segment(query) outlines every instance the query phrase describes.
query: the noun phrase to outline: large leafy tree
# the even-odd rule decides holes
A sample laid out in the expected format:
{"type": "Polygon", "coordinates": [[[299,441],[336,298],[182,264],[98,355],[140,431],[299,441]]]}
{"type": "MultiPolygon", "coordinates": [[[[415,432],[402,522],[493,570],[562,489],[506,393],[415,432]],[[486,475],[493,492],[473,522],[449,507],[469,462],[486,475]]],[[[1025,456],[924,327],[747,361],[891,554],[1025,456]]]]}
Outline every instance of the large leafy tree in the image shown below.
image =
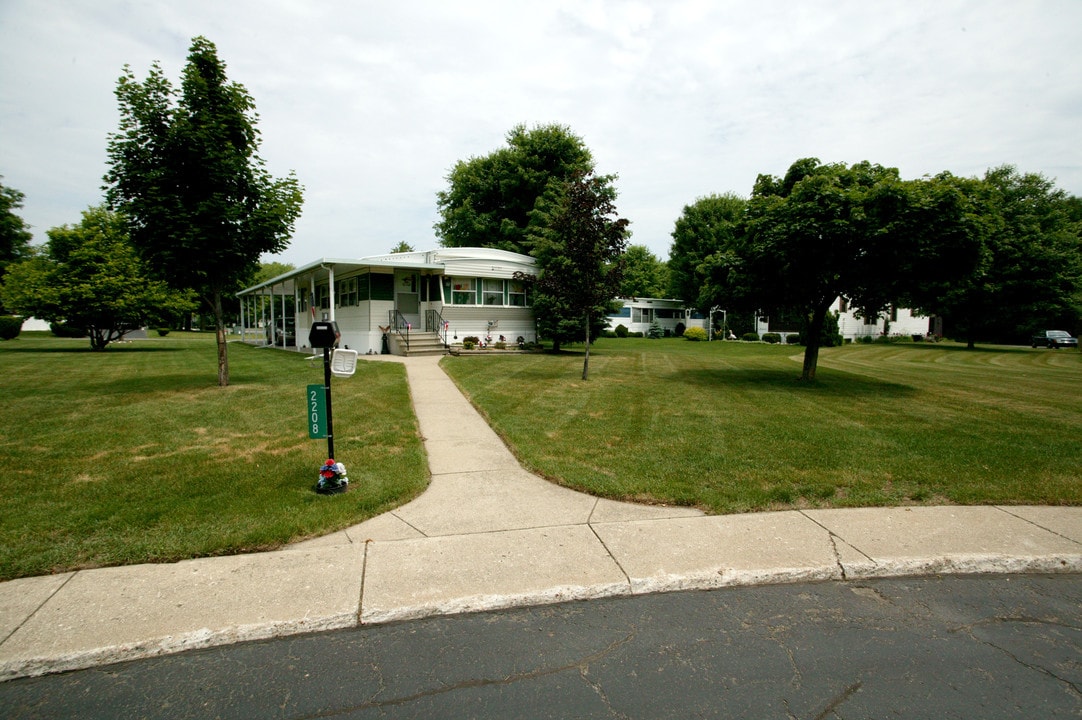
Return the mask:
{"type": "Polygon", "coordinates": [[[259,139],[254,101],[242,85],[226,80],[226,66],[218,57],[215,45],[201,36],[192,42],[178,95],[156,62],[141,83],[127,66],[116,88],[121,118],[118,132],[110,135],[108,153],[110,170],[105,178],[108,202],[129,219],[132,242],[153,270],[174,287],[196,290],[213,316],[217,331],[219,386],[229,384],[224,299],[240,289],[257,268],[261,254],[279,252],[286,247],[302,205],[302,189],[293,173],[279,180],[269,175],[258,153],[259,139]]]}
{"type": "Polygon", "coordinates": [[[170,289],[165,282],[148,278],[147,270],[129,241],[126,224],[120,216],[102,207],[86,210],[79,225],[54,228],[48,231],[49,240],[39,254],[11,266],[3,285],[4,303],[21,313],[52,322],[70,325],[87,332],[92,350],[102,350],[129,331],[145,326],[154,317],[174,315],[191,310],[192,299],[184,293],[170,289]]]}
{"type": "Polygon", "coordinates": [[[707,281],[707,266],[703,264],[708,258],[732,246],[743,230],[743,219],[748,200],[731,193],[704,197],[685,207],[676,222],[672,235],[673,240],[668,265],[670,277],[669,295],[683,300],[687,305],[706,311],[715,304],[714,298],[702,294],[707,281]]]}
{"type": "Polygon", "coordinates": [[[892,224],[897,201],[904,205],[905,190],[896,170],[865,162],[847,166],[843,164],[823,164],[816,158],[795,161],[783,179],[760,174],[748,205],[745,231],[734,237],[728,246],[704,261],[709,278],[705,292],[737,310],[796,311],[808,318],[802,380],[815,378],[823,326],[831,303],[839,296],[847,297],[855,308],[868,315],[876,315],[899,294],[899,269],[890,264],[901,229],[892,224]]]}
{"type": "MultiPolygon", "coordinates": [[[[990,262],[988,241],[999,221],[989,203],[986,185],[979,180],[959,177],[945,172],[935,176],[893,185],[888,192],[882,193],[868,211],[886,229],[894,243],[884,249],[890,254],[883,261],[895,270],[895,301],[927,315],[941,315],[953,308],[957,308],[971,283],[980,281],[990,262]]],[[[868,282],[878,282],[873,276],[868,282]]]]}
{"type": "Polygon", "coordinates": [[[667,264],[656,256],[644,245],[630,245],[623,256],[624,268],[623,279],[620,286],[619,295],[623,297],[666,297],[669,289],[669,273],[667,264]]]}
{"type": "Polygon", "coordinates": [[[1026,339],[1033,330],[1055,327],[1074,328],[1082,314],[1082,228],[1076,210],[1076,201],[1039,173],[1021,173],[1011,166],[1002,166],[988,171],[982,180],[970,180],[972,195],[979,197],[981,261],[972,273],[953,283],[940,294],[934,308],[971,347],[979,340],[1018,341],[1026,339]]]}
{"type": "Polygon", "coordinates": [[[555,186],[568,181],[577,174],[592,172],[594,168],[593,158],[583,141],[566,127],[558,125],[544,125],[529,129],[520,124],[507,133],[507,146],[486,155],[458,162],[447,176],[448,189],[437,193],[437,206],[440,218],[434,229],[445,247],[493,247],[529,255],[533,247],[535,209],[540,199],[555,186]]]}
{"type": "MultiPolygon", "coordinates": [[[[13,188],[7,187],[0,183],[0,279],[1,281],[9,265],[26,258],[30,255],[30,244],[32,236],[26,223],[15,211],[21,208],[25,197],[22,192],[13,188]]],[[[0,313],[4,308],[0,306],[0,313]]]]}
{"type": "Polygon", "coordinates": [[[564,183],[551,187],[535,213],[537,222],[531,238],[539,268],[538,276],[526,279],[532,284],[534,310],[540,335],[552,339],[554,351],[564,342],[584,341],[586,346],[582,378],[588,380],[590,343],[619,289],[623,273],[623,255],[627,244],[629,221],[616,216],[613,176],[600,177],[590,173],[580,173],[564,183]]]}

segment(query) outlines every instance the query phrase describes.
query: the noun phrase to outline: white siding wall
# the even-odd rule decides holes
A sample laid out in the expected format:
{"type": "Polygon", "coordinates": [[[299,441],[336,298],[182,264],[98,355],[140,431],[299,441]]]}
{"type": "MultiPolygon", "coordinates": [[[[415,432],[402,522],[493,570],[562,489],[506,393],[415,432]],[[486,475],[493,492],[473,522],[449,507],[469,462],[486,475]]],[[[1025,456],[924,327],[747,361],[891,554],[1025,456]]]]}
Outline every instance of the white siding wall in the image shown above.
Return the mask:
{"type": "MultiPolygon", "coordinates": [[[[841,301],[837,298],[830,308],[830,312],[839,312],[839,332],[846,340],[855,341],[863,337],[878,337],[886,331],[891,335],[907,336],[916,334],[925,335],[929,333],[929,318],[914,314],[910,309],[900,308],[896,310],[896,320],[890,320],[890,310],[885,312],[872,322],[856,316],[852,308],[840,313],[841,301]]],[[[757,331],[761,334],[773,331],[767,322],[757,321],[757,331]]]]}
{"type": "MultiPolygon", "coordinates": [[[[839,331],[846,340],[855,340],[868,336],[875,338],[881,336],[885,331],[892,335],[908,336],[916,334],[925,335],[929,333],[929,318],[914,314],[910,309],[900,308],[896,311],[897,320],[888,321],[890,314],[888,310],[872,323],[867,322],[864,318],[859,318],[851,311],[839,313],[839,331]]],[[[840,304],[837,300],[831,308],[831,312],[839,310],[840,304]]]]}
{"type": "Polygon", "coordinates": [[[536,332],[531,308],[504,307],[494,308],[461,306],[463,307],[445,306],[442,311],[443,319],[449,323],[450,341],[452,345],[461,344],[463,338],[467,336],[485,337],[490,334],[494,342],[503,334],[507,343],[514,343],[520,335],[527,342],[535,342],[536,332]],[[489,331],[489,323],[493,321],[497,324],[489,331]]]}
{"type": "Polygon", "coordinates": [[[636,298],[634,299],[621,299],[626,315],[614,315],[608,317],[610,331],[614,330],[617,326],[622,324],[631,332],[641,332],[646,334],[649,330],[654,317],[662,329],[673,332],[678,324],[683,324],[685,328],[690,327],[707,328],[706,319],[694,319],[687,317],[683,309],[683,305],[679,300],[647,298],[636,298]],[[657,309],[668,311],[678,311],[671,313],[679,317],[657,317],[657,309]]]}

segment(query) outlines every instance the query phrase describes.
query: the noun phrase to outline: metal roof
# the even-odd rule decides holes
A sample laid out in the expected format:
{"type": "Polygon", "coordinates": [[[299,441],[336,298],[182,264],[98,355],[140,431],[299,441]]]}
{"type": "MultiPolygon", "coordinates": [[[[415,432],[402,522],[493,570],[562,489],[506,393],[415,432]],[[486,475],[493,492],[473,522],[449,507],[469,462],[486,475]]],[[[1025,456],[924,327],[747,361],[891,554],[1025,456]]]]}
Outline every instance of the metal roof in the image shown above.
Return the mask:
{"type": "MultiPolygon", "coordinates": [[[[303,276],[314,275],[317,280],[329,277],[329,269],[333,266],[336,276],[364,268],[377,267],[444,271],[451,265],[462,264],[475,268],[491,263],[535,266],[535,260],[528,256],[493,248],[441,248],[436,250],[401,253],[391,253],[360,258],[322,258],[258,284],[239,291],[236,296],[256,294],[269,289],[272,293],[294,293],[296,279],[303,276]]],[[[492,272],[497,270],[497,266],[491,266],[492,272]]]]}

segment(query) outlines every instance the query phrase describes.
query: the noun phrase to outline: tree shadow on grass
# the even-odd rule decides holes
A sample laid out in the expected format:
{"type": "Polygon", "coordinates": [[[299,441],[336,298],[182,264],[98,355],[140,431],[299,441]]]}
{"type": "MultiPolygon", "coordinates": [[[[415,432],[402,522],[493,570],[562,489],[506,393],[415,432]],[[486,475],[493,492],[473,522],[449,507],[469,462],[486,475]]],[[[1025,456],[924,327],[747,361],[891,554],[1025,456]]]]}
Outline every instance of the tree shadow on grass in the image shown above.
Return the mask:
{"type": "Polygon", "coordinates": [[[983,345],[979,344],[972,348],[960,343],[898,343],[888,345],[888,347],[910,351],[933,351],[947,353],[976,354],[986,353],[995,354],[1027,354],[1035,351],[1028,346],[983,345]]]}
{"type": "Polygon", "coordinates": [[[88,345],[84,347],[3,347],[3,351],[12,353],[49,355],[58,354],[84,354],[94,356],[106,357],[110,355],[122,353],[143,353],[176,352],[184,350],[184,348],[158,345],[152,346],[111,345],[104,350],[97,351],[93,350],[88,345]]]}
{"type": "Polygon", "coordinates": [[[816,379],[809,382],[800,379],[799,370],[789,371],[781,369],[757,368],[753,369],[735,368],[705,368],[687,370],[671,373],[666,379],[674,382],[687,383],[723,391],[752,388],[787,391],[804,395],[861,398],[875,397],[904,398],[916,396],[921,390],[910,386],[837,370],[818,368],[816,379]]]}
{"type": "Polygon", "coordinates": [[[193,392],[216,389],[218,388],[216,377],[213,373],[203,374],[181,374],[144,376],[138,375],[122,378],[112,378],[108,382],[94,383],[83,383],[82,388],[102,395],[148,395],[162,393],[193,392]]]}

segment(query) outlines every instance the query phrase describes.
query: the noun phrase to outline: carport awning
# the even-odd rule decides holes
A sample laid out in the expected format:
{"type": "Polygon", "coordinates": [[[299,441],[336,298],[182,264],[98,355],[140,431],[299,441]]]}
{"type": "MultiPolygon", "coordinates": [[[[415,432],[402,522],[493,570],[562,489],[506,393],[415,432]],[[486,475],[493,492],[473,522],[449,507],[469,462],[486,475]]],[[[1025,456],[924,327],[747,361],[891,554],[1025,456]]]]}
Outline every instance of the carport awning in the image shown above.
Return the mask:
{"type": "Polygon", "coordinates": [[[417,262],[404,262],[381,258],[339,259],[330,259],[324,258],[283,274],[259,284],[237,292],[238,297],[253,295],[278,294],[293,294],[299,281],[303,280],[304,287],[313,280],[317,283],[328,280],[332,268],[336,277],[375,267],[444,271],[444,264],[417,262]]]}

